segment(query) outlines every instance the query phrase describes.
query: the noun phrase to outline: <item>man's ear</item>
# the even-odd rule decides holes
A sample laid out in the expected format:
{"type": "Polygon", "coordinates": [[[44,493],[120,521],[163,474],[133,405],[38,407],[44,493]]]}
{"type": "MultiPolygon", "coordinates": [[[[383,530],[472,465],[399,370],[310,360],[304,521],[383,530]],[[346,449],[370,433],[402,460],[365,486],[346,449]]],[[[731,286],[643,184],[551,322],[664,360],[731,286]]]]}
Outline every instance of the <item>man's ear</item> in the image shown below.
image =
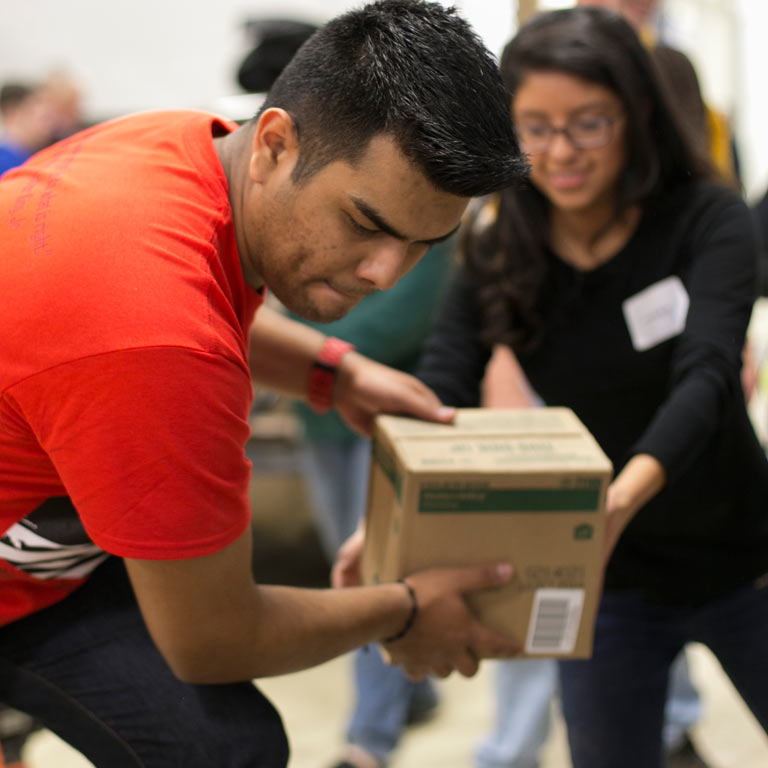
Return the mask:
{"type": "Polygon", "coordinates": [[[289,114],[284,110],[279,108],[271,108],[264,111],[258,119],[251,141],[251,151],[249,165],[249,174],[252,181],[256,183],[264,183],[272,172],[286,163],[295,164],[298,153],[298,142],[293,121],[289,114]]]}

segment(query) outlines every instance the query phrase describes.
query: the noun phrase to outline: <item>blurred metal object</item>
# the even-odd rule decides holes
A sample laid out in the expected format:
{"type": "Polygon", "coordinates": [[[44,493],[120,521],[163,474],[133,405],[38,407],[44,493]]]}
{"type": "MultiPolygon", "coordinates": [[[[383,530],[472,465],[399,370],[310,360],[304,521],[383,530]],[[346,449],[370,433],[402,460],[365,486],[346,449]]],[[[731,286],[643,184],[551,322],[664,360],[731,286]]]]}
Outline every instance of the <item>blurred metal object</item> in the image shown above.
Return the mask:
{"type": "Polygon", "coordinates": [[[260,93],[268,91],[274,81],[302,44],[317,29],[316,25],[309,22],[287,19],[250,19],[244,25],[246,33],[252,40],[254,46],[240,65],[237,75],[238,84],[249,93],[260,93]]]}

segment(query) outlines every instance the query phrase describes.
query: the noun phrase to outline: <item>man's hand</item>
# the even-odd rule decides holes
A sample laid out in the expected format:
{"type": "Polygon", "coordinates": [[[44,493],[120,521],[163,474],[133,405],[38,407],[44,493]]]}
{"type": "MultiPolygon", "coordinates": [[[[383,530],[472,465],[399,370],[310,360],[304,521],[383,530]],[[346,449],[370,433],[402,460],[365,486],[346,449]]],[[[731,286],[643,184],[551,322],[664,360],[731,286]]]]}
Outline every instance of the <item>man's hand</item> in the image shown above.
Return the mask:
{"type": "MultiPolygon", "coordinates": [[[[472,591],[503,586],[511,578],[512,568],[507,564],[496,565],[430,569],[417,572],[406,578],[415,593],[419,608],[413,625],[400,640],[382,644],[381,651],[387,663],[401,665],[409,679],[418,680],[429,674],[443,678],[456,671],[468,677],[475,675],[481,658],[505,658],[519,655],[521,648],[519,642],[503,637],[485,627],[474,617],[464,597],[472,591]]],[[[363,523],[341,547],[332,570],[332,583],[334,587],[351,587],[360,585],[359,565],[364,536],[363,523]]]]}
{"type": "Polygon", "coordinates": [[[455,415],[455,409],[443,406],[433,392],[416,378],[369,359],[355,352],[348,352],[342,359],[338,369],[334,398],[335,407],[350,428],[364,435],[370,435],[374,417],[380,413],[401,414],[429,421],[450,423],[455,415]]]}
{"type": "Polygon", "coordinates": [[[507,564],[433,569],[417,572],[407,578],[407,582],[415,592],[419,607],[414,623],[401,639],[381,645],[388,663],[401,665],[409,679],[418,680],[427,675],[445,677],[455,670],[468,678],[477,672],[480,659],[514,657],[520,653],[520,645],[517,641],[506,638],[482,625],[472,613],[465,599],[466,594],[474,591],[502,586],[509,581],[513,569],[507,564]]]}

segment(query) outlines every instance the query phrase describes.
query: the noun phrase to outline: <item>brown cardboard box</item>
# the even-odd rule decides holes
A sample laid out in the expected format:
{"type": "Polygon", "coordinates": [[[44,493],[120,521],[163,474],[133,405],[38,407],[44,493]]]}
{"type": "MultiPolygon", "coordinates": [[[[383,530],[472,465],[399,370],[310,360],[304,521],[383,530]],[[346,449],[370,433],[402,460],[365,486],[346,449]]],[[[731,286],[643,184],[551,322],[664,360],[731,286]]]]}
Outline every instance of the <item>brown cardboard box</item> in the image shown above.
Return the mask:
{"type": "Polygon", "coordinates": [[[460,409],[454,425],[440,425],[402,417],[381,416],[376,419],[363,562],[363,579],[370,584],[395,580],[422,568],[507,561],[516,569],[511,583],[501,589],[476,593],[469,601],[485,624],[524,643],[524,655],[539,657],[588,657],[591,653],[594,618],[600,589],[605,493],[612,474],[611,463],[573,412],[566,408],[460,409]]]}

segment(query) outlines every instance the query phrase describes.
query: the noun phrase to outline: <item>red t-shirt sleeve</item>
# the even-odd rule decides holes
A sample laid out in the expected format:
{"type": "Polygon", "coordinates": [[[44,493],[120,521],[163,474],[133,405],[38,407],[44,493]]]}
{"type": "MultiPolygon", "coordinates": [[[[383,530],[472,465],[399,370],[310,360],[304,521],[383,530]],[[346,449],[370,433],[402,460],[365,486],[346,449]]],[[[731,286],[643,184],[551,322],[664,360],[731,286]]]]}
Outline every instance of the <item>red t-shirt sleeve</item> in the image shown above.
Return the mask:
{"type": "Polygon", "coordinates": [[[50,458],[91,539],[102,549],[118,556],[143,559],[171,559],[195,557],[217,551],[240,536],[251,520],[247,493],[250,465],[245,456],[251,391],[250,379],[243,365],[222,355],[175,347],[158,347],[112,352],[70,362],[34,376],[16,385],[12,394],[41,445],[50,458]]]}

